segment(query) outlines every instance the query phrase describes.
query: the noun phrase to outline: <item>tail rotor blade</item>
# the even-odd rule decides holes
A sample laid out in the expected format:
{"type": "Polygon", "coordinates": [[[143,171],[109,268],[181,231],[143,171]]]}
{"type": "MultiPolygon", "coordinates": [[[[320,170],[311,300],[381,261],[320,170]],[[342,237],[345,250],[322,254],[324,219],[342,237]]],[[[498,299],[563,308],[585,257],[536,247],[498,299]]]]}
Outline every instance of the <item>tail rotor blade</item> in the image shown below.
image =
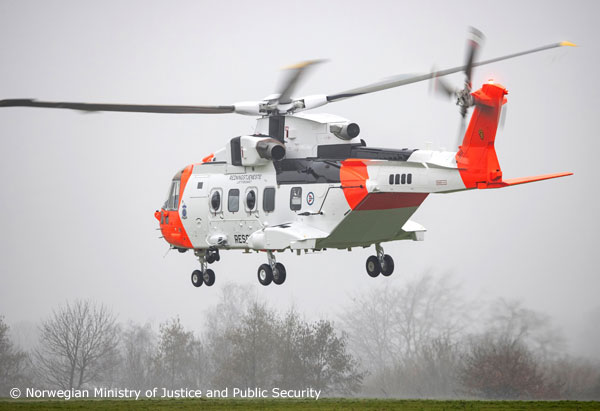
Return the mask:
{"type": "Polygon", "coordinates": [[[482,32],[474,27],[469,27],[469,37],[467,43],[467,48],[465,68],[465,80],[469,85],[470,88],[473,65],[476,58],[482,42],[483,42],[484,36],[482,32]]]}
{"type": "Polygon", "coordinates": [[[456,147],[458,147],[462,144],[466,130],[466,118],[465,116],[461,116],[461,117],[458,134],[457,138],[456,147]]]}
{"type": "Polygon", "coordinates": [[[501,110],[499,125],[500,129],[503,129],[505,125],[507,113],[507,107],[508,106],[504,105],[501,110]]]}
{"type": "Polygon", "coordinates": [[[455,95],[455,91],[450,85],[447,81],[440,77],[435,76],[430,84],[430,88],[431,92],[436,94],[445,98],[453,98],[455,95]]]}

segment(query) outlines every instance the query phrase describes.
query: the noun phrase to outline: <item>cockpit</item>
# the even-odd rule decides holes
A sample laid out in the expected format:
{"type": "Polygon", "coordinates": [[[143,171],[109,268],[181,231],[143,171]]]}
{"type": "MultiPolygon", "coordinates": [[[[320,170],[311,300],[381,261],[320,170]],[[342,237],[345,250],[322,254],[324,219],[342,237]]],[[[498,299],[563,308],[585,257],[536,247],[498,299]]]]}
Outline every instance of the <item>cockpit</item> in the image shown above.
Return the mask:
{"type": "Polygon", "coordinates": [[[169,211],[173,211],[178,209],[179,201],[180,189],[181,177],[184,170],[182,169],[173,177],[171,185],[169,189],[168,195],[166,200],[162,208],[169,211]]]}

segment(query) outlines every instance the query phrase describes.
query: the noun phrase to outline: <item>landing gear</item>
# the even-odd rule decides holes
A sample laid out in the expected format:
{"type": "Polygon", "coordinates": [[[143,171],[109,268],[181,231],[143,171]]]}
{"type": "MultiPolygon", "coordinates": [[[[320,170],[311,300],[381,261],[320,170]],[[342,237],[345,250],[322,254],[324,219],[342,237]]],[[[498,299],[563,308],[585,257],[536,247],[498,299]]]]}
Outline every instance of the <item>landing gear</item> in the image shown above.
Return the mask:
{"type": "Polygon", "coordinates": [[[203,278],[203,282],[208,286],[212,286],[214,284],[215,280],[215,274],[213,270],[211,269],[206,269],[208,270],[204,271],[202,278],[203,278]]]}
{"type": "Polygon", "coordinates": [[[376,248],[377,256],[370,256],[367,260],[366,265],[366,269],[369,276],[373,277],[377,277],[380,273],[385,276],[389,276],[393,273],[394,269],[394,263],[393,259],[390,255],[384,254],[384,251],[380,244],[376,244],[376,248]]]}
{"type": "Polygon", "coordinates": [[[220,258],[218,250],[195,250],[195,254],[198,258],[201,266],[201,270],[194,270],[191,277],[192,283],[195,287],[199,287],[203,284],[206,284],[208,286],[212,286],[215,282],[215,274],[213,270],[207,268],[207,264],[220,260],[220,258]]]}
{"type": "Polygon", "coordinates": [[[206,261],[209,264],[211,264],[215,262],[216,261],[220,261],[220,256],[219,251],[218,249],[210,250],[210,248],[207,252],[206,261]]]}
{"type": "Polygon", "coordinates": [[[194,270],[192,273],[191,278],[192,284],[196,287],[200,287],[203,283],[202,272],[199,270],[194,270]]]}
{"type": "Polygon", "coordinates": [[[366,263],[366,268],[368,275],[372,277],[376,277],[380,274],[381,270],[381,266],[376,256],[369,256],[366,263]]]}
{"type": "Polygon", "coordinates": [[[270,265],[268,264],[263,264],[259,267],[257,275],[259,282],[264,286],[270,285],[273,280],[273,270],[272,270],[270,265]]]}
{"type": "Polygon", "coordinates": [[[273,271],[273,282],[278,285],[280,285],[284,283],[286,278],[286,270],[283,264],[279,263],[275,263],[275,268],[273,271]]]}
{"type": "Polygon", "coordinates": [[[257,275],[259,281],[263,286],[267,286],[272,282],[278,285],[284,284],[286,277],[286,270],[283,264],[277,263],[274,255],[272,251],[267,251],[268,260],[268,264],[262,264],[258,269],[257,275]]]}

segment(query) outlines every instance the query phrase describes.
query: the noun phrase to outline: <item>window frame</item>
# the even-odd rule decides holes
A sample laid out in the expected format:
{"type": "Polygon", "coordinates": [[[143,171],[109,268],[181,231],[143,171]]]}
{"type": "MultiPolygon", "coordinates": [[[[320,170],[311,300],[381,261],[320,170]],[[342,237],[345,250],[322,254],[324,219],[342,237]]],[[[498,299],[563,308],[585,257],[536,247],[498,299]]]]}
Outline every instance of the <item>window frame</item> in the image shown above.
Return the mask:
{"type": "Polygon", "coordinates": [[[276,191],[275,187],[271,186],[263,188],[263,211],[268,213],[269,212],[273,212],[275,209],[276,195],[276,191]],[[266,204],[267,206],[267,201],[269,201],[269,197],[267,194],[267,189],[268,191],[273,193],[272,198],[272,207],[271,209],[267,209],[266,204]]]}
{"type": "Polygon", "coordinates": [[[233,213],[239,212],[240,191],[239,188],[233,188],[228,190],[227,205],[228,212],[233,213]],[[233,196],[238,198],[236,202],[235,205],[236,206],[234,210],[232,210],[231,204],[232,198],[232,192],[237,192],[237,196],[233,196]]]}
{"type": "Polygon", "coordinates": [[[303,191],[301,186],[295,186],[290,188],[290,200],[289,202],[290,210],[294,211],[298,211],[301,210],[302,206],[302,191],[303,191]],[[293,200],[298,198],[299,202],[300,203],[294,205],[293,200]],[[294,196],[294,193],[298,193],[299,191],[299,196],[294,196]]]}
{"type": "Polygon", "coordinates": [[[223,208],[223,196],[222,189],[218,188],[213,188],[215,189],[212,189],[208,198],[209,205],[209,209],[211,213],[216,214],[222,212],[223,208]],[[216,210],[213,206],[213,196],[216,194],[220,195],[219,196],[219,206],[216,210]]]}
{"type": "Polygon", "coordinates": [[[259,202],[258,195],[258,189],[255,187],[248,187],[245,192],[244,205],[246,211],[250,213],[257,211],[258,211],[258,206],[259,202]],[[249,192],[253,192],[255,197],[254,200],[254,205],[252,208],[248,207],[248,195],[251,193],[249,192]]]}

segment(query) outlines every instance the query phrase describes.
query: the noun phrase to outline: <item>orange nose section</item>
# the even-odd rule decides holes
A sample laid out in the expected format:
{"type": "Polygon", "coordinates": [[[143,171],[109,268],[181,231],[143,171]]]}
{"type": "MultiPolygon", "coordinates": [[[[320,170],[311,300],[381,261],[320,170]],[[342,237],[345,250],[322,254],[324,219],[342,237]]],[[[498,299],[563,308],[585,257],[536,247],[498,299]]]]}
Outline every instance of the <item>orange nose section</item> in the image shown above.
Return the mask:
{"type": "MultiPolygon", "coordinates": [[[[179,204],[177,204],[177,210],[167,210],[163,209],[154,213],[155,218],[159,221],[162,234],[167,242],[175,247],[191,249],[193,246],[184,228],[179,212],[179,208],[186,209],[185,205],[181,206],[181,201],[185,188],[193,169],[193,165],[189,165],[181,173],[180,181],[179,204]]],[[[184,211],[184,218],[186,218],[186,214],[184,211]]]]}

